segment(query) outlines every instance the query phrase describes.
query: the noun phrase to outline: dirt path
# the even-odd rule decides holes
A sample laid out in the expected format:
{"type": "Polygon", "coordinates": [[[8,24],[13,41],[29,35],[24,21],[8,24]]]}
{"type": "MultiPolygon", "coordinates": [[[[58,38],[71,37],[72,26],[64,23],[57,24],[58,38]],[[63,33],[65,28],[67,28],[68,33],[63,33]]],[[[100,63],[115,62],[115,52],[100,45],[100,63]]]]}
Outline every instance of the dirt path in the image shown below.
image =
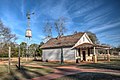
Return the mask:
{"type": "MultiPolygon", "coordinates": [[[[48,74],[49,75],[41,76],[41,77],[37,77],[30,80],[50,80],[50,79],[56,79],[57,78],[72,74],[81,73],[81,72],[98,72],[98,73],[109,73],[109,74],[115,74],[115,75],[119,75],[120,76],[120,71],[117,71],[117,70],[108,70],[108,69],[81,69],[81,68],[77,68],[76,66],[61,66],[61,67],[56,67],[56,68],[54,68],[54,73],[51,74],[48,74]]],[[[37,67],[44,67],[45,68],[44,66],[37,66],[37,67]]],[[[47,67],[46,68],[47,68],[47,67]]]]}

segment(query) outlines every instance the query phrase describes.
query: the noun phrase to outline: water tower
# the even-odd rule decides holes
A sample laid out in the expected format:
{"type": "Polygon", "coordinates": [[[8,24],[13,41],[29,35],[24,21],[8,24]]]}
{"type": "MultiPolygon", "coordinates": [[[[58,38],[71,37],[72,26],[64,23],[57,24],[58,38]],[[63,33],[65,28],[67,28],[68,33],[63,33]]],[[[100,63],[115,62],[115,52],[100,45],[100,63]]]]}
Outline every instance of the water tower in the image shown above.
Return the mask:
{"type": "Polygon", "coordinates": [[[26,58],[27,60],[27,55],[29,55],[29,47],[32,36],[32,30],[30,28],[30,23],[31,15],[35,14],[34,13],[30,14],[29,11],[26,15],[27,19],[27,27],[26,31],[25,36],[27,40],[27,45],[26,54],[26,58]]]}
{"type": "Polygon", "coordinates": [[[29,39],[32,37],[32,32],[30,28],[30,15],[32,15],[28,12],[26,15],[27,19],[27,27],[28,27],[26,31],[25,37],[29,39]]]}

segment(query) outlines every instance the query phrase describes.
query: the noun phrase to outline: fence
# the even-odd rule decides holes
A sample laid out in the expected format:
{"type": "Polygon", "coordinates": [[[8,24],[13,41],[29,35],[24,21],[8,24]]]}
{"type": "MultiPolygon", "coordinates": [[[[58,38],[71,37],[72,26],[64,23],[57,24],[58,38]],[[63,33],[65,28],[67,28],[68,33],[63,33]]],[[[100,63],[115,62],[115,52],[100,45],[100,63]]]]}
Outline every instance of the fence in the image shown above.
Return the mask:
{"type": "MultiPolygon", "coordinates": [[[[97,57],[98,61],[103,61],[107,60],[107,54],[101,54],[97,55],[97,57]]],[[[120,60],[120,55],[110,55],[110,60],[120,60]]]]}

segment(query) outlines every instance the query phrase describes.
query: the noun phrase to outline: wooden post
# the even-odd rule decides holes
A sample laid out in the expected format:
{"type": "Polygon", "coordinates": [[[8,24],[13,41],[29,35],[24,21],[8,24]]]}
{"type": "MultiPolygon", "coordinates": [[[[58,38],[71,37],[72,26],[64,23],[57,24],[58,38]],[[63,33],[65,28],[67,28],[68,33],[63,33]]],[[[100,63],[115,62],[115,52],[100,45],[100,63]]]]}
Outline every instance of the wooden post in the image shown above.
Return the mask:
{"type": "Polygon", "coordinates": [[[19,45],[19,49],[18,58],[18,69],[20,69],[20,47],[19,45]]]}
{"type": "Polygon", "coordinates": [[[28,59],[27,58],[28,58],[27,54],[28,56],[28,41],[29,39],[27,37],[27,42],[26,51],[26,63],[28,59]]]}
{"type": "Polygon", "coordinates": [[[76,63],[78,63],[77,54],[77,49],[75,49],[75,57],[76,63]]]}
{"type": "Polygon", "coordinates": [[[9,57],[8,66],[8,72],[10,72],[10,68],[11,62],[11,47],[9,47],[9,55],[8,53],[9,57]]]}
{"type": "Polygon", "coordinates": [[[94,55],[96,55],[95,48],[94,46],[94,55]]]}
{"type": "Polygon", "coordinates": [[[93,59],[93,63],[97,63],[97,58],[95,50],[95,46],[94,48],[94,52],[93,59]]]}
{"type": "Polygon", "coordinates": [[[107,61],[110,62],[110,58],[109,49],[107,51],[107,61]]]}
{"type": "Polygon", "coordinates": [[[61,46],[61,64],[65,63],[64,62],[63,55],[63,48],[61,46]]]}

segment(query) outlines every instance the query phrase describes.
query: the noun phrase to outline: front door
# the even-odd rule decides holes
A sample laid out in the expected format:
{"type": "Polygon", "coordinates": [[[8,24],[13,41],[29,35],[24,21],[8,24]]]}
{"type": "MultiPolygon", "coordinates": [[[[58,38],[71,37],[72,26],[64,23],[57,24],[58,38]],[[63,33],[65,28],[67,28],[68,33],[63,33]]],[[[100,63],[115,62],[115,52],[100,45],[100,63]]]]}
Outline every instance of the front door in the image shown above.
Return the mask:
{"type": "Polygon", "coordinates": [[[85,51],[82,51],[83,56],[83,60],[86,61],[86,55],[85,51]]]}

